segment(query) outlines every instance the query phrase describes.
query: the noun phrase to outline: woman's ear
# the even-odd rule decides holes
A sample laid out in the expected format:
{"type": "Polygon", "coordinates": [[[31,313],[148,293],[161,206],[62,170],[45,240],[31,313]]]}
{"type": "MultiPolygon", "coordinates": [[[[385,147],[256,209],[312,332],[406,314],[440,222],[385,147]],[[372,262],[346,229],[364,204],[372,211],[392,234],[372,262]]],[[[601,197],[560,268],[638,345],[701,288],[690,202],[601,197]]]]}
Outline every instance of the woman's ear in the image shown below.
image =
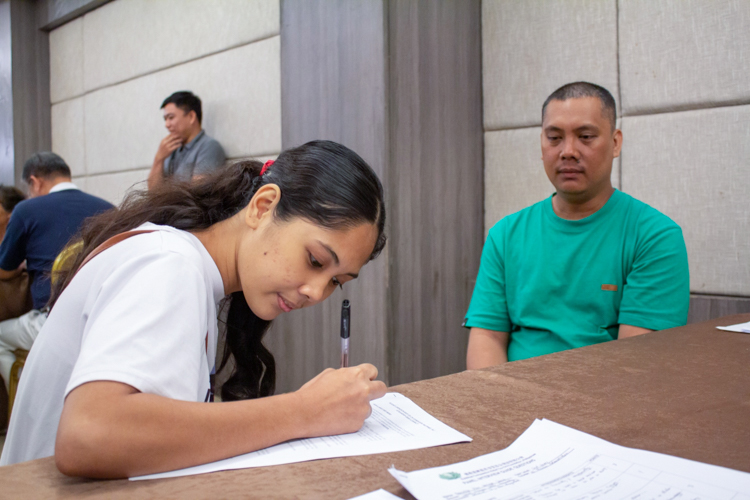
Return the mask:
{"type": "Polygon", "coordinates": [[[245,215],[245,220],[248,225],[254,229],[258,228],[263,221],[270,221],[273,216],[273,212],[279,201],[281,196],[280,188],[275,184],[267,184],[260,187],[249,202],[245,215]]]}

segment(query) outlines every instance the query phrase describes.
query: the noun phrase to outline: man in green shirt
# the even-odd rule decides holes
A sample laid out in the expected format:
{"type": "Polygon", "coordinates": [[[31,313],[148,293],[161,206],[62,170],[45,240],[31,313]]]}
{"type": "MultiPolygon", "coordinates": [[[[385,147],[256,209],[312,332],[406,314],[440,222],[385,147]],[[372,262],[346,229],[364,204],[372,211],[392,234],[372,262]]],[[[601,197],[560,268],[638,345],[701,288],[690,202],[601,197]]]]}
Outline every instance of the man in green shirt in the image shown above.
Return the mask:
{"type": "Polygon", "coordinates": [[[680,227],[666,216],[649,206],[613,188],[610,178],[613,159],[619,156],[622,144],[622,132],[615,127],[615,101],[606,89],[586,82],[575,82],[557,89],[543,104],[541,145],[544,168],[556,191],[551,197],[504,218],[491,229],[486,240],[476,284],[464,326],[471,328],[466,367],[475,369],[686,324],[689,299],[689,274],[686,248],[680,227]]]}

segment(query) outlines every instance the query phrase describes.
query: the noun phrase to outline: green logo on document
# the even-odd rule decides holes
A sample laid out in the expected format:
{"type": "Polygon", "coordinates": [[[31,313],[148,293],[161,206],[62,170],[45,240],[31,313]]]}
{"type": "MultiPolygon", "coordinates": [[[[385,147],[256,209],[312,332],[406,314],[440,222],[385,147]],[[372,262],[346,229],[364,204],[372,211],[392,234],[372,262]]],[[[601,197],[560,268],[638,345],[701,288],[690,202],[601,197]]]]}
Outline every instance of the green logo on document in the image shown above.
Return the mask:
{"type": "Polygon", "coordinates": [[[438,476],[441,478],[447,480],[452,480],[457,479],[461,477],[461,473],[451,472],[446,472],[448,473],[443,473],[438,476]]]}

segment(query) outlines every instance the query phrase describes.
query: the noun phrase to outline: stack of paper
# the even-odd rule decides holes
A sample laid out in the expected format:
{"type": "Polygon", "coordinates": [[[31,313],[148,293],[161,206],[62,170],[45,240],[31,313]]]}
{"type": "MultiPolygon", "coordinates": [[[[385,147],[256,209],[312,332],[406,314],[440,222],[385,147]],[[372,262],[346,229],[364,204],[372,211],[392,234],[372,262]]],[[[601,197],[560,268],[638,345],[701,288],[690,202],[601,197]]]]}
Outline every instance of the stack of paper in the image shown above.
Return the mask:
{"type": "Polygon", "coordinates": [[[587,434],[547,420],[536,420],[513,444],[506,449],[456,464],[407,473],[392,468],[388,471],[418,500],[434,499],[453,500],[463,499],[582,500],[607,499],[630,500],[708,499],[723,500],[750,500],[750,474],[661,454],[619,446],[587,434]]]}
{"type": "Polygon", "coordinates": [[[355,497],[350,498],[349,500],[402,500],[401,498],[394,495],[387,491],[382,489],[378,489],[378,490],[371,492],[355,497]]]}
{"type": "Polygon", "coordinates": [[[750,333],[750,321],[745,323],[738,324],[727,326],[718,326],[717,329],[728,331],[738,332],[743,333],[750,333]]]}

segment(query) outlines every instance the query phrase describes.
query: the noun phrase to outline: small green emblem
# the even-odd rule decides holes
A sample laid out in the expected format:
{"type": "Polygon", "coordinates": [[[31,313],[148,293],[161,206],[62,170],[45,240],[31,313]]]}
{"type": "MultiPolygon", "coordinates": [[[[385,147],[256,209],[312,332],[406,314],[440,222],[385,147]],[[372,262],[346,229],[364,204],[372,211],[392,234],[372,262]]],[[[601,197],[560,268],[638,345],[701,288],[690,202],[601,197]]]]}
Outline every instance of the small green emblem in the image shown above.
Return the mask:
{"type": "Polygon", "coordinates": [[[443,473],[439,475],[440,478],[448,480],[452,480],[457,479],[461,477],[461,473],[451,472],[446,472],[448,473],[443,473]]]}

